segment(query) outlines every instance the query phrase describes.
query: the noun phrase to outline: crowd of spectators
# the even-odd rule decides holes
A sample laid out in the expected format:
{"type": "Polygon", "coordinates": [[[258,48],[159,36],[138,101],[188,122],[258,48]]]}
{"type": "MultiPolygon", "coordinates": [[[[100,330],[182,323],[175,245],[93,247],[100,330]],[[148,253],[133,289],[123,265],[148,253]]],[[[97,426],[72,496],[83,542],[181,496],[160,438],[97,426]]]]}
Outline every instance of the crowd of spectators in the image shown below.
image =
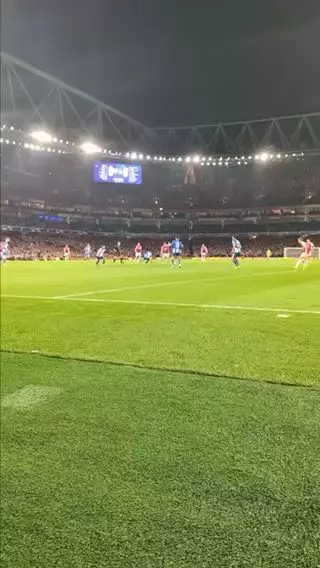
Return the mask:
{"type": "MultiPolygon", "coordinates": [[[[137,239],[156,244],[155,249],[159,250],[159,242],[176,234],[188,243],[204,240],[209,246],[211,254],[226,255],[230,245],[223,246],[223,237],[228,244],[231,234],[238,234],[243,242],[248,237],[250,255],[263,254],[263,247],[259,248],[263,238],[284,239],[273,235],[287,235],[289,240],[299,234],[320,235],[320,153],[287,157],[283,155],[279,160],[266,163],[257,162],[253,159],[246,164],[225,166],[217,162],[216,167],[192,165],[192,176],[188,175],[189,164],[151,163],[143,165],[143,182],[141,186],[92,183],[92,161],[79,155],[56,155],[33,152],[5,145],[2,149],[2,228],[16,234],[25,229],[32,237],[17,237],[17,250],[27,257],[59,257],[65,240],[69,241],[74,256],[81,256],[84,244],[88,239],[97,242],[122,239],[128,255],[137,239]]],[[[275,254],[282,254],[283,244],[276,248],[275,254]]]]}
{"type": "Polygon", "coordinates": [[[120,213],[125,212],[128,217],[134,209],[147,209],[160,218],[168,212],[179,212],[209,211],[234,208],[263,208],[270,205],[277,207],[320,204],[320,154],[310,154],[286,157],[284,153],[281,159],[264,163],[252,160],[246,164],[227,166],[217,161],[215,167],[196,165],[192,166],[193,176],[187,176],[189,165],[185,163],[143,163],[143,183],[139,186],[131,186],[119,184],[102,184],[93,182],[93,163],[89,158],[78,155],[41,154],[27,150],[20,150],[12,146],[4,146],[2,150],[2,197],[41,200],[46,206],[71,207],[77,206],[91,209],[105,209],[112,208],[120,213]]]}
{"type": "MultiPolygon", "coordinates": [[[[9,247],[11,259],[24,260],[49,260],[62,259],[64,246],[69,245],[72,259],[84,258],[84,247],[89,243],[92,249],[93,258],[98,249],[103,244],[106,248],[106,256],[112,258],[117,240],[112,237],[101,237],[84,235],[75,237],[68,235],[60,235],[41,233],[31,233],[27,234],[17,233],[9,233],[10,243],[9,247]]],[[[283,256],[284,247],[298,246],[296,237],[261,237],[242,240],[243,249],[242,253],[245,258],[265,257],[268,249],[272,251],[274,257],[283,256]]],[[[210,238],[201,240],[197,239],[188,239],[184,241],[184,254],[189,257],[199,256],[202,242],[208,247],[209,256],[216,257],[227,257],[231,255],[231,239],[214,239],[210,238]]],[[[147,237],[140,241],[144,250],[151,250],[154,257],[158,257],[163,240],[147,237]]],[[[121,241],[121,248],[125,258],[134,258],[134,249],[138,241],[131,237],[121,241]]],[[[320,247],[320,236],[313,239],[315,245],[320,247]]]]}

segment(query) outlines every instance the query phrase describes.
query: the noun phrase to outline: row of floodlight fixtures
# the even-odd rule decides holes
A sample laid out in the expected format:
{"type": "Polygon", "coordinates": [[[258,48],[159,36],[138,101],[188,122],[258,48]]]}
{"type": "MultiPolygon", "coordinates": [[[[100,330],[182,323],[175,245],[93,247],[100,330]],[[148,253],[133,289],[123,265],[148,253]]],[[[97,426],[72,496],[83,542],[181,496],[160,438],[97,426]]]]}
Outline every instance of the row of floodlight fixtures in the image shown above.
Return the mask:
{"type": "MultiPolygon", "coordinates": [[[[78,146],[86,155],[103,154],[108,154],[114,157],[118,156],[126,158],[133,161],[140,160],[167,162],[172,162],[194,164],[211,166],[222,165],[228,166],[232,163],[237,163],[237,165],[246,165],[254,160],[255,161],[265,163],[273,160],[292,157],[297,158],[305,156],[303,152],[290,154],[262,152],[254,155],[229,157],[212,157],[196,155],[181,157],[170,157],[145,155],[137,152],[128,152],[126,153],[108,150],[100,147],[92,141],[85,141],[78,146]]],[[[17,145],[34,150],[39,150],[51,152],[56,152],[55,148],[39,145],[44,144],[57,143],[75,146],[75,142],[56,138],[46,131],[37,130],[30,133],[30,137],[35,140],[38,144],[16,142],[8,139],[0,138],[0,143],[17,145]]],[[[16,127],[12,126],[1,125],[1,131],[5,130],[14,131],[16,127]]],[[[66,153],[66,151],[58,149],[58,153],[66,153]]]]}

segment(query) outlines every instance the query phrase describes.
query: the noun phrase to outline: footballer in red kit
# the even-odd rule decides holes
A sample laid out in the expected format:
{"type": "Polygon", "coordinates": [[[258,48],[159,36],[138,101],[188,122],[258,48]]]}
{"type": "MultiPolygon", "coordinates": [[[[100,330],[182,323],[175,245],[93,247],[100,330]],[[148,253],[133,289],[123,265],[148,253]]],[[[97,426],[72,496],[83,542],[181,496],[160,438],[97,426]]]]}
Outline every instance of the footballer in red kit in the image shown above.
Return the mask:
{"type": "Polygon", "coordinates": [[[164,242],[161,248],[160,255],[161,253],[161,258],[165,260],[170,258],[170,248],[169,243],[164,242]]]}
{"type": "Polygon", "coordinates": [[[142,247],[141,243],[137,243],[136,247],[135,248],[135,258],[137,262],[140,262],[142,258],[142,247]]]}
{"type": "Polygon", "coordinates": [[[307,268],[306,267],[312,254],[312,250],[314,246],[312,242],[311,242],[309,238],[304,241],[301,237],[298,240],[299,245],[301,246],[303,250],[295,266],[295,268],[297,268],[301,265],[303,265],[303,268],[307,268]]]}
{"type": "Polygon", "coordinates": [[[200,252],[201,260],[204,261],[205,261],[208,254],[208,250],[206,246],[203,243],[201,246],[200,252]]]}

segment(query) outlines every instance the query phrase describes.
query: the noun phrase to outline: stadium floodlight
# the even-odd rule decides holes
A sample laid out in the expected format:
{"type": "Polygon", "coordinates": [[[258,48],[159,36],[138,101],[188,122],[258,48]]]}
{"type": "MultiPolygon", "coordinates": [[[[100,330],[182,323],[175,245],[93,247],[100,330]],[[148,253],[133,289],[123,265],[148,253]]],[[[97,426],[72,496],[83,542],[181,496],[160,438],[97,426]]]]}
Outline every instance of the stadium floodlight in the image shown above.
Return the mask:
{"type": "Polygon", "coordinates": [[[265,152],[262,152],[260,156],[260,160],[263,162],[266,162],[269,158],[269,154],[265,152]]]}
{"type": "Polygon", "coordinates": [[[90,141],[88,141],[83,143],[82,143],[80,147],[86,155],[87,154],[92,154],[101,152],[101,148],[97,146],[97,145],[90,141]]]}
{"type": "Polygon", "coordinates": [[[189,156],[188,155],[185,159],[185,160],[188,164],[191,160],[191,157],[189,156]]]}
{"type": "Polygon", "coordinates": [[[281,153],[277,154],[277,158],[280,159],[281,158],[281,154],[279,154],[281,153]]]}
{"type": "Polygon", "coordinates": [[[142,160],[144,159],[144,155],[143,154],[139,154],[139,159],[142,160]]]}
{"type": "Polygon", "coordinates": [[[199,155],[195,155],[193,158],[193,162],[195,163],[199,163],[200,161],[200,157],[199,155]]]}
{"type": "Polygon", "coordinates": [[[146,159],[149,160],[151,159],[151,156],[149,155],[147,155],[146,159]]]}
{"type": "Polygon", "coordinates": [[[182,161],[182,157],[178,157],[178,162],[181,162],[182,161]]]}
{"type": "Polygon", "coordinates": [[[131,158],[132,160],[136,160],[137,158],[137,153],[136,152],[132,152],[131,154],[131,158]]]}
{"type": "Polygon", "coordinates": [[[45,131],[38,130],[30,133],[30,136],[35,140],[42,143],[49,143],[52,141],[52,137],[51,134],[45,131]]]}

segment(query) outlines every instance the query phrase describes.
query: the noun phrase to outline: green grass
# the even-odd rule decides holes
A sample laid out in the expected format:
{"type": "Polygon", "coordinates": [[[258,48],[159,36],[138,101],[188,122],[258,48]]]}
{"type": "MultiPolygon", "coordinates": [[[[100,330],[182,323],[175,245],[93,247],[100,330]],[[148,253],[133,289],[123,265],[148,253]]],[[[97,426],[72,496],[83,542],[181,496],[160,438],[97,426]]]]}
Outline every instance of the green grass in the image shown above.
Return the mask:
{"type": "Polygon", "coordinates": [[[292,261],[275,260],[271,262],[246,260],[242,264],[241,271],[235,272],[229,261],[212,261],[204,266],[198,261],[188,261],[180,272],[161,264],[147,265],[109,265],[99,268],[83,262],[59,263],[15,263],[2,271],[2,294],[15,297],[2,299],[2,348],[60,354],[70,357],[90,358],[108,361],[131,363],[158,368],[186,370],[219,375],[311,385],[320,384],[318,365],[319,353],[320,297],[320,263],[314,262],[307,270],[296,273],[292,269],[292,261]],[[309,311],[314,313],[287,312],[288,318],[280,318],[277,311],[256,311],[232,309],[233,305],[253,308],[280,309],[280,316],[287,310],[309,311]],[[53,296],[84,294],[64,300],[49,299],[53,296]],[[211,304],[232,306],[228,309],[211,308],[211,304]],[[23,299],[16,296],[31,296],[23,299]]]}
{"type": "Polygon", "coordinates": [[[114,568],[213,568],[318,568],[320,564],[320,388],[319,358],[320,346],[320,264],[315,262],[304,272],[294,273],[291,261],[247,261],[235,272],[227,261],[186,262],[181,272],[160,264],[95,267],[92,263],[12,263],[2,271],[2,323],[1,330],[2,364],[1,478],[2,502],[2,566],[6,568],[114,568]],[[53,298],[75,294],[85,294],[66,299],[53,298]]]}

